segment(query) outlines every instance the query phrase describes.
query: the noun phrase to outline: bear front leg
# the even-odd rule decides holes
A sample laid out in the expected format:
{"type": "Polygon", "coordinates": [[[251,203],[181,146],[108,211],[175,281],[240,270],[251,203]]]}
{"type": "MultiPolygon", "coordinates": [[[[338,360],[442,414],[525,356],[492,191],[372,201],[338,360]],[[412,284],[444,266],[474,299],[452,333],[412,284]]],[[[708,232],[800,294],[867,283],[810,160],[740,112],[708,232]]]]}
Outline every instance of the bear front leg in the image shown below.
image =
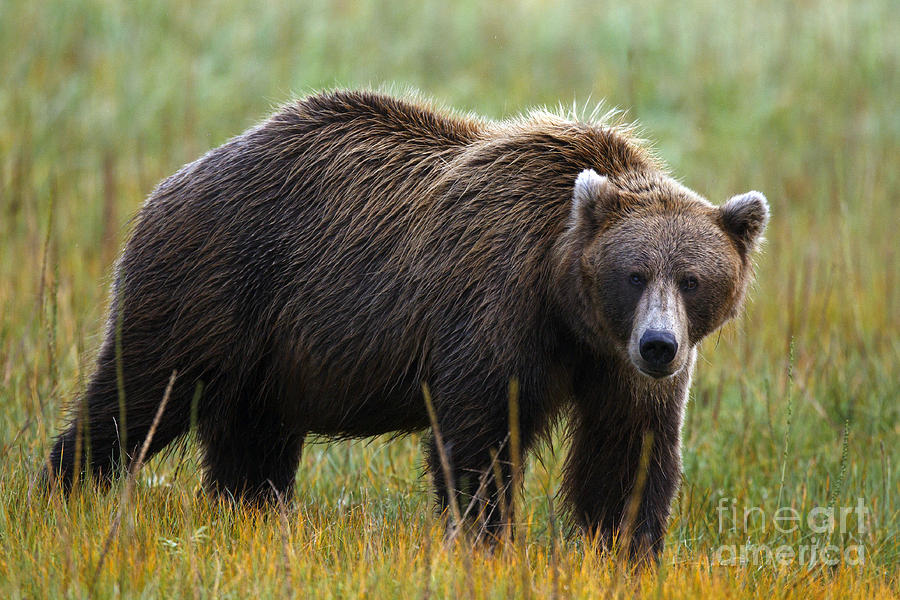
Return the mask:
{"type": "MultiPolygon", "coordinates": [[[[451,390],[437,382],[432,391],[439,433],[443,443],[443,458],[433,433],[427,449],[427,463],[435,485],[440,509],[448,511],[452,520],[455,503],[464,522],[477,528],[477,536],[495,542],[508,532],[514,516],[513,472],[509,423],[509,378],[497,377],[487,383],[481,375],[471,387],[454,385],[451,390]]],[[[519,398],[519,426],[520,456],[523,472],[525,456],[535,437],[535,423],[542,422],[535,414],[534,403],[528,393],[529,387],[523,386],[519,398]]]]}
{"type": "Polygon", "coordinates": [[[681,475],[680,442],[681,408],[669,406],[668,411],[677,408],[671,415],[654,414],[667,407],[647,407],[652,413],[645,413],[633,404],[624,405],[607,396],[603,407],[577,407],[574,416],[572,444],[566,465],[564,491],[572,516],[588,535],[597,536],[605,549],[622,548],[622,543],[627,543],[626,553],[634,561],[657,560],[662,551],[671,503],[679,485],[681,475]],[[646,436],[648,445],[646,460],[642,460],[642,447],[646,436]],[[636,503],[636,510],[629,510],[630,503],[636,503]]]}
{"type": "Polygon", "coordinates": [[[451,519],[455,519],[454,510],[458,510],[464,522],[478,525],[478,535],[484,535],[490,542],[501,538],[505,530],[512,521],[514,508],[512,501],[512,469],[505,437],[497,437],[485,448],[473,448],[454,434],[444,439],[444,460],[433,435],[429,443],[427,455],[428,467],[433,479],[440,511],[448,513],[451,519]],[[448,461],[449,479],[442,460],[448,461]]]}
{"type": "MultiPolygon", "coordinates": [[[[289,503],[292,497],[305,434],[296,424],[287,420],[276,410],[262,402],[253,402],[254,397],[229,395],[227,389],[213,388],[208,395],[229,409],[201,414],[197,429],[204,449],[204,487],[211,496],[239,500],[250,506],[263,507],[280,502],[289,503]]],[[[269,400],[270,404],[278,405],[276,400],[269,400]]]]}

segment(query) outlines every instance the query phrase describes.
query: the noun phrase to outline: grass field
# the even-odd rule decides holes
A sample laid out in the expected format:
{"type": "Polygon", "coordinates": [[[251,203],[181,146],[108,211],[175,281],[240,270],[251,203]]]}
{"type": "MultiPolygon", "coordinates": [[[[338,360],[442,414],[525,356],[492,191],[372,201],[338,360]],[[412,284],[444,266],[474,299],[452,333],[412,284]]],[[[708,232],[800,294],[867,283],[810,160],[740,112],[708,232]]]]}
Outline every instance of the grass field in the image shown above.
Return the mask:
{"type": "Polygon", "coordinates": [[[900,318],[897,259],[900,218],[900,12],[889,0],[730,3],[647,0],[620,3],[523,1],[519,3],[271,2],[259,4],[89,0],[5,1],[0,7],[0,592],[3,598],[117,597],[628,597],[896,597],[900,592],[900,318]],[[298,474],[296,504],[266,518],[231,511],[200,498],[196,447],[149,462],[130,489],[78,492],[68,501],[29,492],[66,405],[87,378],[102,329],[111,265],[127,231],[127,221],[159,179],[264,117],[275,105],[324,86],[412,86],[448,105],[502,119],[539,104],[591,106],[601,99],[639,120],[660,154],[684,182],[716,202],[752,188],[767,193],[773,215],[746,316],[703,344],[684,432],[684,476],[659,570],[632,574],[562,526],[554,501],[565,446],[562,438],[529,461],[516,540],[493,553],[443,541],[441,520],[433,516],[418,435],[390,442],[320,443],[308,446],[298,474]],[[727,560],[746,543],[807,553],[805,561],[727,560]],[[823,514],[854,508],[844,527],[821,527],[823,514]],[[780,507],[803,517],[797,530],[773,519],[780,507]]]}

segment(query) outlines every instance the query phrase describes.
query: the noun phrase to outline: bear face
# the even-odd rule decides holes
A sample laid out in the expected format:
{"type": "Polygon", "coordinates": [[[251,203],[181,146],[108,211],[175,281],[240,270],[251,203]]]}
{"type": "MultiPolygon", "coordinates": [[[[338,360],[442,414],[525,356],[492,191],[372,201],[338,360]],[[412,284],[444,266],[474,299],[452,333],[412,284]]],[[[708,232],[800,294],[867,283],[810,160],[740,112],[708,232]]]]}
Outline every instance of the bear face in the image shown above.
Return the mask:
{"type": "Polygon", "coordinates": [[[576,178],[569,224],[562,243],[569,247],[567,272],[573,273],[582,323],[578,328],[591,346],[605,349],[611,345],[643,375],[658,379],[674,376],[688,364],[696,345],[738,312],[751,276],[750,254],[758,247],[768,218],[768,205],[763,195],[753,191],[733,198],[718,208],[662,173],[618,176],[615,182],[588,168],[576,178]]]}

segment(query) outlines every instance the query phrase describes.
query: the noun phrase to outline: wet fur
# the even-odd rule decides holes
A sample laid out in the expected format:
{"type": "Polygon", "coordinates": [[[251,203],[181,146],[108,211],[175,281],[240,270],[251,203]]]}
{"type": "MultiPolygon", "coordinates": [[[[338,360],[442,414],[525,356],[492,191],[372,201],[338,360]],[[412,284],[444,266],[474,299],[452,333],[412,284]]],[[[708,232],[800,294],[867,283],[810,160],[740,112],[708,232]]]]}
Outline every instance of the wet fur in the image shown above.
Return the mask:
{"type": "MultiPolygon", "coordinates": [[[[497,503],[508,498],[508,383],[519,378],[522,443],[526,451],[560,414],[569,414],[572,445],[562,487],[574,521],[609,541],[618,529],[637,468],[642,436],[654,433],[649,475],[635,535],[636,550],[660,551],[669,507],[680,477],[680,430],[691,370],[660,382],[641,377],[623,355],[618,323],[627,321],[630,302],[615,286],[586,286],[584,269],[592,263],[585,249],[610,242],[616,224],[635,216],[655,228],[654,215],[682,214],[727,241],[718,210],[672,181],[628,130],[540,113],[502,124],[452,115],[423,103],[366,92],[334,92],[306,97],[187,166],[160,184],[143,206],[117,266],[107,331],[92,379],[50,455],[51,467],[68,487],[78,470],[74,456],[79,427],[88,433],[92,474],[108,481],[121,465],[120,450],[132,458],[143,441],[172,370],[179,373],[166,413],[149,449],[151,456],[188,432],[192,399],[202,381],[196,416],[208,490],[256,501],[291,492],[304,439],[308,432],[340,438],[422,430],[429,425],[419,385],[428,381],[462,500],[472,496],[482,472],[491,480],[482,506],[490,532],[503,524],[497,503]],[[582,220],[571,216],[575,176],[589,167],[609,177],[618,192],[604,202],[586,201],[582,220]],[[117,330],[121,336],[125,415],[121,419],[116,364],[117,330]],[[502,482],[492,482],[490,448],[500,450],[502,482]],[[596,306],[620,312],[598,320],[596,306]]],[[[749,275],[748,251],[729,241],[736,277],[692,336],[699,339],[737,311],[749,275]]],[[[433,446],[427,459],[444,506],[449,497],[433,446]]],[[[613,246],[629,252],[630,242],[623,238],[613,246]]]]}

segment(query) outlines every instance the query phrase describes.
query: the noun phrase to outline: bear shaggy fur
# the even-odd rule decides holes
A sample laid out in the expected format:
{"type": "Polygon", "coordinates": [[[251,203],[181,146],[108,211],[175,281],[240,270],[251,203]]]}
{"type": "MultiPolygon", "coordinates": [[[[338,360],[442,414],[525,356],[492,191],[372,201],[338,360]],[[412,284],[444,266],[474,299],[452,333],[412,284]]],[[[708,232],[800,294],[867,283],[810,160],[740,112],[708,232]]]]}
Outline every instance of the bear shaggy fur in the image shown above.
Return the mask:
{"type": "Polygon", "coordinates": [[[571,433],[562,491],[573,520],[608,544],[618,533],[640,468],[643,439],[651,440],[630,549],[658,556],[680,474],[680,433],[698,342],[737,314],[751,275],[751,259],[769,215],[766,200],[754,191],[716,207],[671,178],[626,127],[567,119],[543,112],[501,123],[444,113],[422,102],[368,92],[334,91],[299,100],[163,181],[143,205],[116,269],[107,329],[92,379],[50,454],[49,470],[67,491],[78,473],[108,482],[138,455],[173,372],[178,371],[165,410],[148,446],[148,457],[195,428],[203,448],[205,489],[253,503],[290,496],[306,434],[346,438],[418,431],[430,426],[421,384],[428,383],[452,478],[445,478],[433,439],[427,457],[442,507],[456,497],[491,533],[508,523],[511,480],[508,389],[512,380],[519,381],[518,417],[522,451],[532,448],[559,416],[567,417],[571,433]]]}

